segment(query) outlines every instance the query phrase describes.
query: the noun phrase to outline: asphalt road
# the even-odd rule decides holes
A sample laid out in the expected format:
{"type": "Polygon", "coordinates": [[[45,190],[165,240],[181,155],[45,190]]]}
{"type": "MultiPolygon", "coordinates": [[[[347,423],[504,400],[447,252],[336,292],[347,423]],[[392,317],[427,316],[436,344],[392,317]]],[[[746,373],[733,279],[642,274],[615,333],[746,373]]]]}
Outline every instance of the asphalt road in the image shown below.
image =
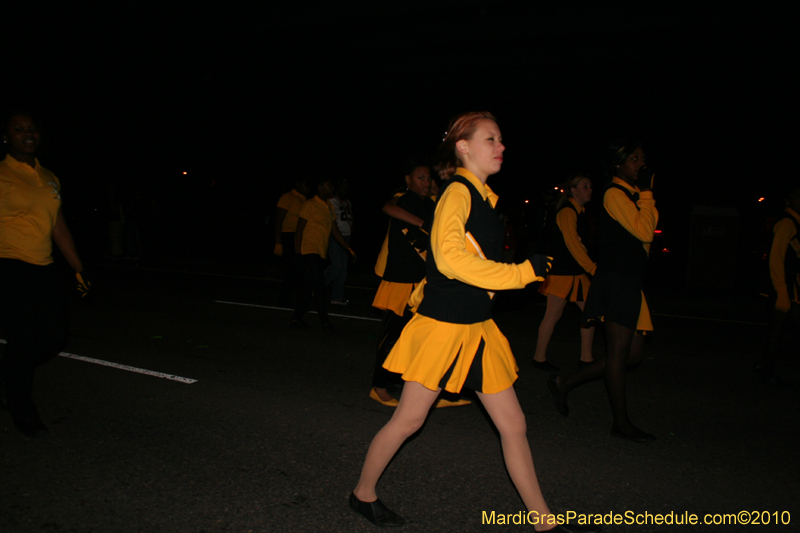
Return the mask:
{"type": "MultiPolygon", "coordinates": [[[[0,414],[0,532],[373,532],[376,528],[347,508],[347,498],[356,481],[369,441],[393,412],[368,398],[378,323],[369,305],[373,292],[367,288],[349,287],[350,306],[332,311],[361,318],[334,318],[338,334],[324,337],[313,315],[306,318],[313,328],[305,332],[288,331],[289,311],[272,308],[278,285],[269,279],[96,265],[94,282],[102,290],[94,303],[71,302],[69,353],[196,380],[189,383],[63,357],[56,358],[37,373],[36,400],[51,435],[34,441],[16,432],[7,413],[0,414]]],[[[759,310],[749,303],[667,293],[650,298],[657,332],[648,339],[645,362],[628,376],[631,419],[659,439],[652,444],[635,444],[611,438],[609,405],[601,381],[576,389],[570,397],[571,417],[564,419],[555,411],[542,374],[530,366],[543,304],[532,290],[503,295],[495,318],[509,339],[521,368],[516,388],[528,419],[528,432],[540,481],[551,510],[648,519],[646,514],[735,514],[746,511],[771,525],[608,525],[607,532],[799,531],[797,428],[800,388],[772,388],[756,383],[750,367],[761,348],[764,331],[759,310]]],[[[530,525],[485,525],[484,516],[518,513],[524,509],[505,471],[496,432],[479,406],[434,410],[423,429],[402,448],[379,484],[380,497],[410,522],[401,532],[533,531],[530,525]]],[[[558,326],[550,348],[550,361],[568,369],[578,360],[577,311],[569,311],[558,326]]],[[[783,364],[785,380],[800,384],[800,364],[793,358],[783,364]]],[[[597,335],[596,352],[601,354],[603,335],[597,335]]]]}

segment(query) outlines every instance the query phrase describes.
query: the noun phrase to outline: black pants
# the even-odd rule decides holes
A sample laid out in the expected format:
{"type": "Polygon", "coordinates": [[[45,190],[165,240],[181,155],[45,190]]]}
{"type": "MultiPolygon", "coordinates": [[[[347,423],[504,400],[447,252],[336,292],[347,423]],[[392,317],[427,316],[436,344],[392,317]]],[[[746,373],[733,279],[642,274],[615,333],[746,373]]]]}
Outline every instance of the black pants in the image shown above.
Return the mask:
{"type": "Polygon", "coordinates": [[[327,311],[328,307],[328,300],[324,277],[324,272],[326,265],[325,261],[319,254],[305,254],[300,256],[303,269],[304,278],[298,298],[298,302],[293,315],[292,320],[297,321],[301,320],[310,307],[312,295],[314,300],[318,315],[322,324],[325,325],[330,322],[327,311]]]}
{"type": "Polygon", "coordinates": [[[384,314],[373,373],[372,386],[377,388],[388,389],[390,382],[398,382],[402,381],[397,375],[382,367],[389,353],[395,344],[405,326],[413,316],[410,310],[406,309],[402,317],[389,310],[384,310],[384,314]]]}
{"type": "Polygon", "coordinates": [[[40,266],[13,259],[0,259],[0,328],[7,342],[4,355],[0,363],[0,380],[4,381],[9,411],[15,419],[36,416],[36,409],[32,397],[33,384],[35,368],[58,355],[66,344],[66,311],[63,291],[54,265],[40,266]]]}
{"type": "Polygon", "coordinates": [[[294,307],[297,302],[303,280],[302,267],[300,263],[300,257],[295,251],[295,232],[283,232],[281,235],[281,242],[283,249],[283,253],[279,261],[282,279],[278,301],[278,305],[282,307],[294,307]]]}

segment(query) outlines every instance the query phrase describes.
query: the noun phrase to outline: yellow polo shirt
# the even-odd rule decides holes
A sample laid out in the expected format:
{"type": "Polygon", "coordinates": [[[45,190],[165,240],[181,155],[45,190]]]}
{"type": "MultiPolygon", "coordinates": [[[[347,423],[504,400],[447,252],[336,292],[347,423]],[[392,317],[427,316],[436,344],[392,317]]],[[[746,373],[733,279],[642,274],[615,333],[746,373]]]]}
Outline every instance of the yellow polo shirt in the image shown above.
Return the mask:
{"type": "Polygon", "coordinates": [[[315,195],[313,198],[305,202],[300,210],[299,217],[305,219],[307,223],[303,231],[302,242],[300,253],[304,255],[307,254],[319,254],[323,259],[327,257],[328,244],[332,226],[335,219],[335,213],[332,205],[315,195]]]}
{"type": "Polygon", "coordinates": [[[39,265],[46,265],[52,263],[52,233],[61,204],[60,183],[56,176],[41,166],[37,159],[33,168],[8,155],[0,163],[0,257],[16,259],[39,265]]]}
{"type": "Polygon", "coordinates": [[[292,189],[292,190],[282,195],[277,203],[277,207],[287,210],[287,213],[282,223],[282,232],[289,232],[294,233],[296,229],[298,219],[298,215],[302,207],[303,203],[307,201],[306,197],[296,190],[292,189]]]}

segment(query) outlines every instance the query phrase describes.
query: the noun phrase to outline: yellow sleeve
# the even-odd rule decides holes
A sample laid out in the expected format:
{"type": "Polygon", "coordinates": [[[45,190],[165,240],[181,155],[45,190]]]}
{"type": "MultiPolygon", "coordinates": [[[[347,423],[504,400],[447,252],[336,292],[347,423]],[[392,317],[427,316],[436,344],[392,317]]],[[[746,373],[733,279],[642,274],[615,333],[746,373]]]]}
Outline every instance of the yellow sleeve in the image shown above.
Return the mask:
{"type": "Polygon", "coordinates": [[[437,203],[431,235],[431,246],[437,267],[442,274],[450,279],[455,279],[476,287],[493,290],[519,289],[536,280],[544,281],[542,276],[537,277],[529,260],[519,264],[508,264],[495,262],[481,257],[483,255],[476,242],[465,231],[465,225],[469,215],[471,202],[469,190],[462,183],[454,183],[449,185],[437,203]]]}
{"type": "Polygon", "coordinates": [[[573,209],[565,208],[557,212],[556,223],[563,236],[568,249],[573,257],[586,272],[593,274],[596,269],[596,265],[589,257],[586,249],[577,233],[577,214],[573,209]]]}
{"type": "Polygon", "coordinates": [[[658,220],[658,213],[656,209],[652,191],[641,191],[639,201],[634,205],[623,191],[612,187],[604,194],[604,207],[612,218],[618,222],[635,237],[644,243],[651,243],[658,220]]]}
{"type": "Polygon", "coordinates": [[[284,193],[278,200],[277,207],[284,209],[287,211],[291,211],[291,200],[288,193],[284,193]]]}
{"type": "Polygon", "coordinates": [[[774,236],[769,256],[769,263],[770,275],[773,286],[777,293],[788,295],[788,289],[785,278],[785,256],[790,240],[794,237],[796,232],[792,220],[784,219],[775,224],[773,230],[774,236]]]}

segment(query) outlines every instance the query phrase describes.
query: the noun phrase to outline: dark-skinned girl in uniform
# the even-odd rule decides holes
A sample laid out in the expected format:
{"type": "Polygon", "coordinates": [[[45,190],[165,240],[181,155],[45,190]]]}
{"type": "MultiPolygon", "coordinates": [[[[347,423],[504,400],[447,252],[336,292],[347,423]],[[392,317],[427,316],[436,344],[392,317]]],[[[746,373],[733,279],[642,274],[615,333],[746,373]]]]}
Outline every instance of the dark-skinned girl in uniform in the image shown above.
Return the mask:
{"type": "Polygon", "coordinates": [[[644,333],[653,329],[648,307],[642,291],[643,279],[658,217],[652,190],[653,173],[646,167],[644,150],[635,141],[619,141],[610,147],[607,162],[607,172],[614,177],[604,193],[599,223],[599,253],[597,270],[585,306],[582,320],[588,324],[604,323],[608,345],[607,355],[573,373],[561,376],[553,374],[548,377],[548,383],[558,411],[564,416],[568,416],[567,395],[573,388],[604,377],[613,417],[611,435],[636,442],[648,442],[657,438],[636,427],[628,417],[626,397],[626,369],[641,362],[644,342],[644,333]]]}
{"type": "MultiPolygon", "coordinates": [[[[426,271],[425,263],[429,245],[429,225],[433,217],[435,202],[430,198],[431,180],[430,169],[427,165],[409,162],[405,177],[406,191],[398,193],[384,206],[384,212],[392,217],[387,235],[375,271],[382,279],[372,305],[385,313],[382,325],[370,394],[371,398],[386,406],[396,407],[398,402],[387,390],[393,374],[383,367],[383,363],[415,310],[407,305],[413,290],[425,279],[426,271]]],[[[436,407],[447,407],[468,405],[472,402],[442,390],[441,398],[435,403],[436,407]]]]}

